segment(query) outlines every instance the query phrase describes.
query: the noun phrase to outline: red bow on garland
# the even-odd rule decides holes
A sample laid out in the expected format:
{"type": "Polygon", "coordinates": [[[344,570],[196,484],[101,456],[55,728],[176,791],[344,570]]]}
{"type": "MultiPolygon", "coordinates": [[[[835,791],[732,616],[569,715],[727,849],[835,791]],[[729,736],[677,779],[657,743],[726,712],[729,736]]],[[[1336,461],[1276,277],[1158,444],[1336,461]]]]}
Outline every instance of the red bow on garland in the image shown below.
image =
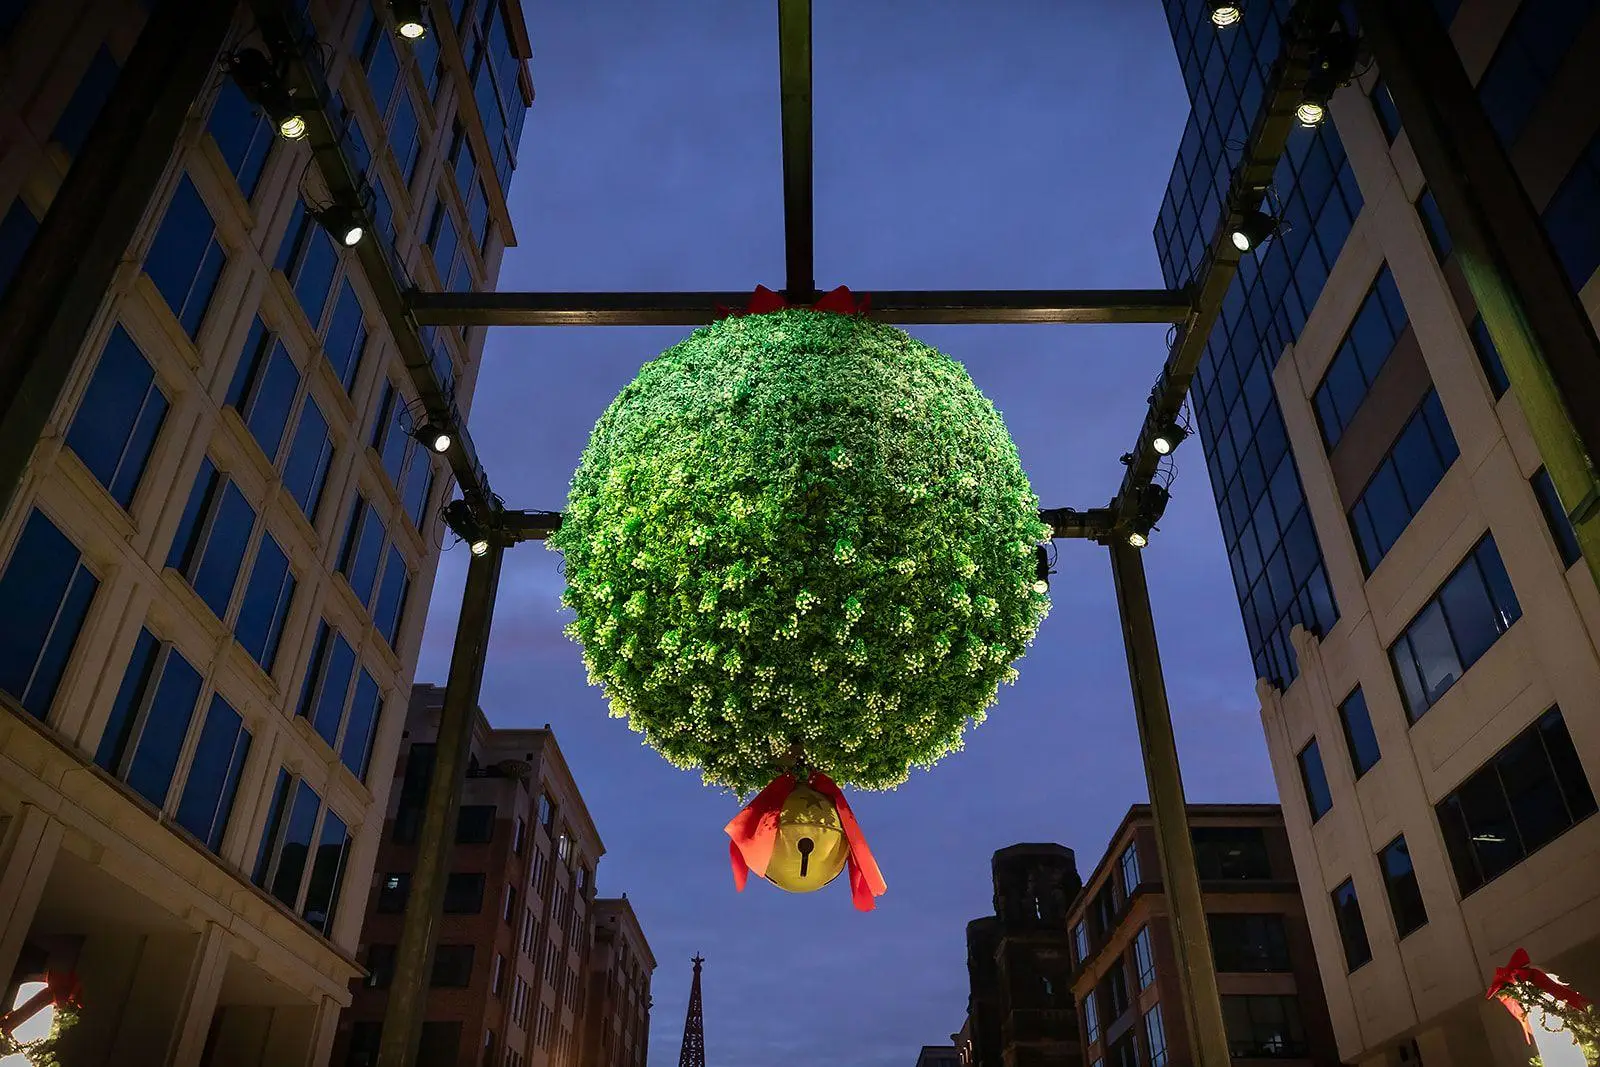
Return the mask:
{"type": "MultiPolygon", "coordinates": [[[[809,306],[814,310],[842,314],[864,314],[868,309],[870,298],[866,293],[858,297],[845,286],[840,285],[809,306]]],[[[718,318],[763,314],[801,305],[792,305],[779,293],[773,291],[762,285],[757,285],[747,309],[740,311],[717,305],[718,318]]]]}
{"type": "MultiPolygon", "coordinates": [[[[771,783],[725,827],[725,831],[730,837],[730,857],[736,889],[742,893],[751,870],[763,878],[772,855],[782,808],[798,782],[792,774],[784,774],[771,783]]],[[[807,785],[834,802],[849,850],[847,865],[853,902],[856,910],[869,911],[875,908],[874,898],[886,893],[886,884],[849,805],[839,787],[825,775],[813,772],[807,780],[807,785]]]]}
{"type": "Polygon", "coordinates": [[[1533,1043],[1532,1029],[1527,1018],[1527,1006],[1509,991],[1509,987],[1519,983],[1527,983],[1571,1009],[1580,1011],[1590,1006],[1590,1000],[1570,987],[1554,979],[1544,971],[1531,965],[1531,960],[1525,949],[1518,947],[1505,967],[1497,968],[1485,999],[1499,999],[1520,1025],[1529,1044],[1533,1043]]]}
{"type": "Polygon", "coordinates": [[[63,1005],[81,1009],[81,985],[75,972],[70,970],[65,972],[49,972],[46,976],[46,984],[52,1003],[59,1007],[63,1005]]]}

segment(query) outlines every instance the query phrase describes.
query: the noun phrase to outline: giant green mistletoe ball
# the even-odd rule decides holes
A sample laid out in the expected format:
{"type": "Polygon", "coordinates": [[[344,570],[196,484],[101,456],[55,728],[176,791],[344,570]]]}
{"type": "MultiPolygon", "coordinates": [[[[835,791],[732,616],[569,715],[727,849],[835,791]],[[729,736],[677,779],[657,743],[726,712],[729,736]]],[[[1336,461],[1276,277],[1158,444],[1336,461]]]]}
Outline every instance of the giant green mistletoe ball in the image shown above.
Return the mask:
{"type": "Polygon", "coordinates": [[[980,720],[1049,609],[1036,573],[1035,548],[1049,533],[1001,417],[959,364],[896,328],[857,316],[791,309],[727,319],[701,329],[648,364],[600,417],[574,478],[563,523],[551,542],[565,554],[565,604],[577,613],[567,632],[582,644],[590,680],[605,688],[612,710],[676,766],[701,768],[705,781],[744,793],[766,785],[797,746],[810,767],[861,789],[889,788],[958,747],[967,722],[980,720]]]}

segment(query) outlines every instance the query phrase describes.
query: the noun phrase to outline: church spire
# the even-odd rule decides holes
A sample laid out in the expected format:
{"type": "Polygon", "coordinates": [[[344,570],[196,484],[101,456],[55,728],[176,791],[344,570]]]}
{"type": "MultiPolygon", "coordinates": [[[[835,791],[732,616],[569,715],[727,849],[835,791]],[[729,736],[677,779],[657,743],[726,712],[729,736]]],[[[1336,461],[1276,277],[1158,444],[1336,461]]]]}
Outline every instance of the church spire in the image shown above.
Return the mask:
{"type": "Polygon", "coordinates": [[[698,954],[692,958],[693,978],[680,1055],[679,1067],[705,1067],[705,1055],[702,1008],[701,979],[701,970],[704,959],[698,954]]]}

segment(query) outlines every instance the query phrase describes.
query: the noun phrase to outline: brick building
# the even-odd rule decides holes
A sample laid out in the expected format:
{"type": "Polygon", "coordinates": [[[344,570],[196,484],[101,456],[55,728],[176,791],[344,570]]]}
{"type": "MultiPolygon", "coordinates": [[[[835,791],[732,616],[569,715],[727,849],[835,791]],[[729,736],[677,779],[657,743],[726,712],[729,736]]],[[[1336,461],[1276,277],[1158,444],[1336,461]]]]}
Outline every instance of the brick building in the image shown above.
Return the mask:
{"type": "Polygon", "coordinates": [[[594,901],[593,944],[589,959],[580,1062],[583,1067],[646,1067],[652,998],[651,979],[657,963],[626,894],[619,898],[599,898],[594,901]]]}
{"type": "MultiPolygon", "coordinates": [[[[418,1067],[576,1067],[592,934],[594,876],[603,846],[550,729],[493,729],[480,711],[474,731],[433,970],[418,1067]]],[[[333,1064],[363,1067],[375,1062],[387,988],[400,935],[423,805],[434,768],[433,757],[444,688],[418,684],[414,689],[361,939],[361,961],[370,973],[357,984],[334,1047],[333,1064]]]]}
{"type": "MultiPolygon", "coordinates": [[[[1339,1061],[1280,809],[1275,805],[1190,805],[1188,809],[1230,1049],[1234,1059],[1267,1059],[1312,1067],[1336,1067],[1339,1061]]],[[[1192,1061],[1154,831],[1147,804],[1131,808],[1089,879],[1069,918],[1072,953],[1071,995],[1082,1020],[1084,1062],[1094,1067],[1187,1067],[1192,1061]]]]}

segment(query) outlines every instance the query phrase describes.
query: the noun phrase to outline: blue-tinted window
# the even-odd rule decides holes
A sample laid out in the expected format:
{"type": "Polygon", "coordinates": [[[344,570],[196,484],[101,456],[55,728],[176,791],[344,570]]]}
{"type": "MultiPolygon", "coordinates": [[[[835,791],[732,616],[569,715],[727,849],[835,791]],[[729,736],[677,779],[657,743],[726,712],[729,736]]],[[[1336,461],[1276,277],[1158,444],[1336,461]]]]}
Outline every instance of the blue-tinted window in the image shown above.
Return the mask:
{"type": "Polygon", "coordinates": [[[189,176],[184,174],[178,184],[144,263],[144,268],[191,339],[196,337],[226,262],[226,255],[218,239],[212,217],[189,176]]]}
{"type": "Polygon", "coordinates": [[[108,492],[124,509],[130,506],[169,406],[156,381],[153,368],[120,324],[114,327],[65,440],[108,492]]]}
{"type": "Polygon", "coordinates": [[[208,458],[203,463],[179,526],[167,563],[185,575],[200,598],[219,619],[225,616],[235,588],[257,514],[236,484],[222,476],[208,458]]]}
{"type": "Polygon", "coordinates": [[[317,817],[321,809],[321,797],[308,785],[300,779],[295,784],[293,799],[287,809],[280,840],[275,848],[276,860],[269,891],[282,902],[293,909],[296,905],[312,849],[317,817]]]}
{"type": "Polygon", "coordinates": [[[332,239],[306,210],[304,203],[297,200],[289,228],[275,264],[289,279],[302,308],[314,328],[320,326],[331,289],[338,259],[332,239]]]}
{"type": "Polygon", "coordinates": [[[327,421],[313,398],[306,396],[294,440],[283,470],[283,483],[308,519],[314,521],[331,462],[333,446],[327,421]]]}
{"type": "Polygon", "coordinates": [[[263,834],[252,870],[252,881],[259,886],[266,888],[280,833],[289,794],[294,781],[286,769],[280,768],[269,803],[268,814],[263,834]]]}
{"type": "Polygon", "coordinates": [[[436,204],[428,234],[428,243],[433,251],[433,259],[441,288],[448,286],[458,248],[458,240],[455,226],[442,198],[436,204]]]}
{"type": "Polygon", "coordinates": [[[1585,153],[1565,179],[1542,213],[1544,226],[1561,265],[1575,291],[1581,291],[1600,266],[1600,187],[1600,134],[1596,134],[1585,153]]]}
{"type": "Polygon", "coordinates": [[[1441,263],[1448,259],[1453,249],[1453,244],[1441,212],[1431,191],[1425,189],[1416,201],[1416,207],[1436,259],[1441,263]]]}
{"type": "Polygon", "coordinates": [[[1298,760],[1304,790],[1312,821],[1318,821],[1334,805],[1317,742],[1313,740],[1299,753],[1298,760]]]}
{"type": "Polygon", "coordinates": [[[219,94],[209,117],[207,127],[247,201],[252,198],[268,159],[275,135],[271,122],[251,104],[232,79],[223,79],[219,94]]]}
{"type": "Polygon", "coordinates": [[[1426,910],[1406,841],[1402,835],[1394,840],[1379,853],[1378,858],[1396,927],[1397,936],[1402,939],[1428,922],[1426,910]]]}
{"type": "Polygon", "coordinates": [[[1461,894],[1466,897],[1596,811],[1596,800],[1559,708],[1551,708],[1436,806],[1436,813],[1461,894]]]}
{"type": "Polygon", "coordinates": [[[367,331],[360,303],[350,283],[347,279],[341,286],[340,295],[329,323],[324,342],[324,352],[348,394],[353,388],[367,336],[367,331]]]}
{"type": "Polygon", "coordinates": [[[381,709],[381,694],[377,683],[366,670],[362,669],[359,673],[340,750],[341,762],[358,778],[364,780],[369,769],[376,729],[381,709]]]}
{"type": "Polygon", "coordinates": [[[402,414],[405,410],[404,399],[392,382],[386,379],[384,385],[384,392],[372,434],[371,445],[379,454],[382,467],[398,490],[402,484],[402,476],[408,451],[407,446],[411,439],[401,424],[402,414]]]}
{"type": "Polygon", "coordinates": [[[396,547],[391,545],[384,568],[377,599],[372,611],[373,622],[392,648],[396,646],[406,599],[409,591],[410,577],[403,558],[396,547]]]}
{"type": "Polygon", "coordinates": [[[0,603],[7,607],[0,615],[0,686],[36,718],[45,719],[98,586],[98,579],[84,566],[79,550],[42,512],[32,510],[0,578],[0,603]]]}
{"type": "Polygon", "coordinates": [[[344,822],[330,809],[324,815],[307,886],[302,916],[312,927],[326,936],[330,934],[335,916],[338,892],[340,887],[349,845],[349,836],[344,822]]]}
{"type": "Polygon", "coordinates": [[[201,675],[182,655],[143,629],[121,685],[95,759],[100,766],[125,780],[129,786],[158,808],[165,805],[184,740],[188,734],[202,685],[201,675]]]}
{"type": "Polygon", "coordinates": [[[220,852],[243,767],[252,738],[241,717],[220,695],[214,695],[196,747],[176,815],[176,821],[214,852],[220,852]]]}
{"type": "Polygon", "coordinates": [[[1353,971],[1371,960],[1370,946],[1365,930],[1363,918],[1352,880],[1348,879],[1331,893],[1331,897],[1348,971],[1353,971]]]}
{"type": "Polygon", "coordinates": [[[98,50],[64,110],[57,120],[51,139],[65,148],[74,157],[80,153],[101,111],[113,92],[120,74],[119,64],[103,44],[98,50]]]}
{"type": "Polygon", "coordinates": [[[1401,118],[1386,84],[1380,78],[1375,83],[1369,95],[1369,99],[1388,142],[1392,144],[1401,132],[1401,118]]]}
{"type": "Polygon", "coordinates": [[[1385,264],[1357,313],[1313,398],[1325,443],[1330,451],[1336,446],[1392,351],[1408,320],[1390,271],[1385,264]]]}
{"type": "Polygon", "coordinates": [[[1339,707],[1342,728],[1355,777],[1358,779],[1380,760],[1381,754],[1362,690],[1358,687],[1339,707]]]}
{"type": "Polygon", "coordinates": [[[370,604],[373,587],[381,560],[386,531],[383,522],[369,502],[359,495],[353,505],[337,570],[345,576],[362,604],[370,604]]]}
{"type": "Polygon", "coordinates": [[[1348,514],[1366,574],[1370,574],[1403,533],[1458,455],[1458,448],[1435,391],[1431,390],[1402,430],[1348,514]]]}
{"type": "Polygon", "coordinates": [[[1564,566],[1569,568],[1581,558],[1581,550],[1566,510],[1562,505],[1552,480],[1545,468],[1541,467],[1532,477],[1530,481],[1564,566]]]}
{"type": "Polygon", "coordinates": [[[1596,8],[1596,0],[1523,0],[1497,51],[1476,87],[1486,114],[1502,144],[1508,149],[1517,143],[1570,48],[1596,8]]]}
{"type": "Polygon", "coordinates": [[[420,156],[420,146],[417,115],[409,91],[402,89],[398,96],[389,124],[388,133],[390,145],[406,185],[410,187],[420,156]]]}
{"type": "Polygon", "coordinates": [[[338,740],[356,661],[355,652],[345,638],[325,622],[320,622],[316,641],[302,694],[299,714],[307,718],[316,732],[332,747],[338,740]]]}
{"type": "Polygon", "coordinates": [[[0,223],[0,297],[4,294],[21,263],[38,229],[38,221],[19,196],[13,199],[0,223]]]}
{"type": "Polygon", "coordinates": [[[1520,609],[1493,538],[1486,536],[1446,581],[1390,648],[1390,656],[1410,720],[1417,721],[1520,617],[1520,609]]]}
{"type": "Polygon", "coordinates": [[[454,123],[452,143],[449,158],[460,198],[465,202],[476,180],[477,170],[474,153],[465,130],[459,122],[454,123]]]}
{"type": "Polygon", "coordinates": [[[367,24],[361,52],[362,64],[367,73],[368,83],[380,114],[385,113],[398,81],[398,62],[386,27],[380,19],[371,19],[367,24]]]}
{"type": "Polygon", "coordinates": [[[1480,314],[1475,317],[1468,330],[1479,362],[1494,396],[1498,399],[1509,389],[1510,384],[1497,349],[1480,314]]]}
{"type": "Polygon", "coordinates": [[[408,447],[411,455],[403,491],[403,503],[407,514],[411,521],[419,530],[423,528],[426,515],[426,510],[434,479],[434,470],[429,451],[413,440],[408,447]]]}
{"type": "Polygon", "coordinates": [[[489,211],[485,193],[481,182],[475,182],[467,202],[467,211],[469,223],[476,247],[481,254],[487,247],[487,240],[489,211]]]}
{"type": "Polygon", "coordinates": [[[246,341],[243,355],[227,396],[227,402],[236,408],[269,461],[276,461],[300,385],[301,376],[282,341],[268,331],[258,317],[254,322],[246,341]]]}
{"type": "Polygon", "coordinates": [[[296,581],[286,554],[269,533],[263,536],[246,589],[235,628],[235,637],[265,671],[272,671],[296,585],[296,581]]]}

